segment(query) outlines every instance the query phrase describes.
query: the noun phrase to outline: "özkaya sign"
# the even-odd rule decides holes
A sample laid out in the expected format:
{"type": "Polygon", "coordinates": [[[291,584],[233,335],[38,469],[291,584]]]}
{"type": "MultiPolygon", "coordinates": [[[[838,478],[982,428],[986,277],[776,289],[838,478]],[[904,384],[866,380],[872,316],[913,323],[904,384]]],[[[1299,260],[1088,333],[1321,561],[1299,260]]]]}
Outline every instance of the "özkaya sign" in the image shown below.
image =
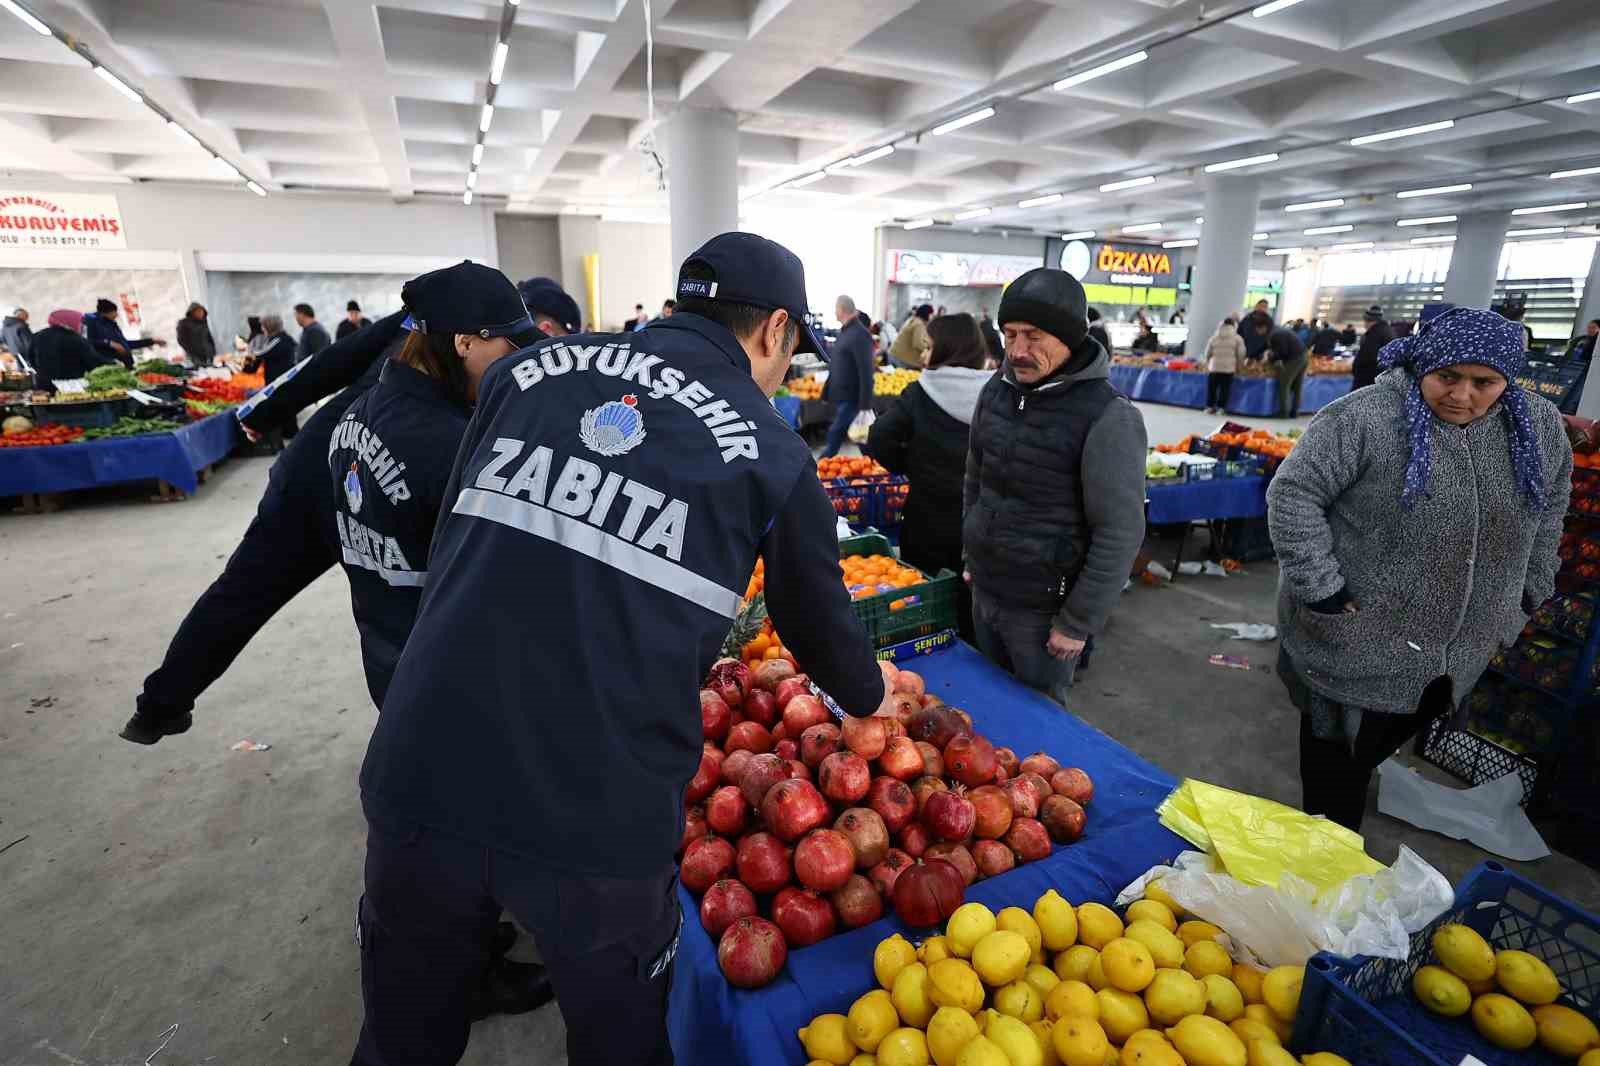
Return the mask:
{"type": "Polygon", "coordinates": [[[0,191],[0,247],[48,249],[123,249],[127,247],[125,232],[116,197],[108,195],[0,191]]]}
{"type": "Polygon", "coordinates": [[[1163,275],[1172,273],[1170,256],[1163,250],[1133,247],[1121,247],[1109,244],[1101,244],[1096,259],[1096,269],[1106,273],[1126,273],[1146,275],[1163,275]]]}

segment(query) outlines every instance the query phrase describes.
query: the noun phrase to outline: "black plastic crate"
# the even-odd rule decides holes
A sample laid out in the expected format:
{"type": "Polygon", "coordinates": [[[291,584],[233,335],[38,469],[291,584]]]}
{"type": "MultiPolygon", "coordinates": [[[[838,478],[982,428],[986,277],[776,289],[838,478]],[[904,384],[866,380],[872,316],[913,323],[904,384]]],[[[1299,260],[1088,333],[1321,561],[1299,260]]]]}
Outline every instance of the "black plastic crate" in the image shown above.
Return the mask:
{"type": "Polygon", "coordinates": [[[1221,557],[1244,562],[1255,562],[1275,558],[1275,551],[1271,542],[1266,517],[1228,519],[1222,522],[1220,553],[1221,557]]]}
{"type": "Polygon", "coordinates": [[[126,399],[107,400],[39,405],[32,407],[37,421],[84,428],[104,428],[114,425],[128,410],[134,401],[126,399]]]}
{"type": "Polygon", "coordinates": [[[1447,717],[1440,717],[1433,720],[1416,739],[1415,751],[1418,756],[1470,785],[1483,784],[1515,771],[1521,779],[1523,787],[1522,805],[1526,806],[1534,798],[1540,777],[1540,764],[1535,757],[1518,753],[1468,730],[1452,728],[1447,717]]]}

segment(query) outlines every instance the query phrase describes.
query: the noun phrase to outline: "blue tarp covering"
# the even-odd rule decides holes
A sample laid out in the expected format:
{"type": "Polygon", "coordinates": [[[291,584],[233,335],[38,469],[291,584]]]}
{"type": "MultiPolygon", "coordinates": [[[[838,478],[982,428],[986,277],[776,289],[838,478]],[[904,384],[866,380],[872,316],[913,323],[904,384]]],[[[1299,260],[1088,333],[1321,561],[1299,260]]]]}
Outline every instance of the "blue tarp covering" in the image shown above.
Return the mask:
{"type": "MultiPolygon", "coordinates": [[[[973,885],[965,896],[998,910],[1011,904],[1030,909],[1037,897],[1052,886],[1073,904],[1093,899],[1108,903],[1131,879],[1189,846],[1160,825],[1153,810],[1177,783],[1172,777],[1005,674],[968,646],[958,642],[946,649],[901,664],[924,675],[929,691],[970,712],[984,735],[1024,756],[1041,749],[1088,771],[1097,785],[1084,838],[1045,859],[973,885]]],[[[669,1025],[676,1062],[800,1066],[806,1060],[795,1032],[819,1012],[842,1011],[874,985],[871,953],[878,942],[898,930],[917,942],[926,931],[911,932],[893,917],[790,953],[785,971],[768,987],[748,992],[728,985],[717,966],[716,947],[700,925],[696,900],[679,885],[684,924],[670,1004],[669,1025]]]]}
{"type": "Polygon", "coordinates": [[[184,493],[193,493],[198,486],[196,472],[226,456],[243,437],[232,411],[224,411],[173,431],[52,446],[0,449],[0,496],[67,491],[138,480],[161,479],[184,493]]]}
{"type": "Polygon", "coordinates": [[[1238,478],[1219,478],[1182,484],[1165,484],[1147,483],[1147,520],[1152,524],[1161,524],[1219,519],[1260,517],[1266,515],[1266,488],[1268,479],[1262,476],[1238,478]]]}
{"type": "Polygon", "coordinates": [[[773,398],[773,404],[776,409],[794,429],[799,430],[800,426],[801,398],[792,395],[773,398]]]}
{"type": "MultiPolygon", "coordinates": [[[[1113,364],[1109,369],[1111,384],[1130,399],[1200,409],[1205,408],[1206,390],[1206,374],[1198,371],[1180,371],[1113,364]]],[[[1277,414],[1277,384],[1275,379],[1234,376],[1227,413],[1271,418],[1277,414]]],[[[1300,414],[1312,413],[1350,391],[1352,379],[1349,375],[1309,375],[1304,379],[1300,414]]]]}

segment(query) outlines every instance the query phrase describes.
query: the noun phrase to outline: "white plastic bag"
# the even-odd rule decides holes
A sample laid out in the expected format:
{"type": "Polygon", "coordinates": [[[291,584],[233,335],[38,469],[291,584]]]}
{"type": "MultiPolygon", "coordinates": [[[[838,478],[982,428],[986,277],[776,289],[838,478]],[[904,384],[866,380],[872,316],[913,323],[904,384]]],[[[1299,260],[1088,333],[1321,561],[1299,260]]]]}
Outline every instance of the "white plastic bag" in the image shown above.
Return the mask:
{"type": "Polygon", "coordinates": [[[876,419],[876,415],[872,410],[863,408],[855,417],[848,430],[848,437],[851,442],[858,444],[862,444],[867,440],[870,430],[876,419]]]}
{"type": "Polygon", "coordinates": [[[1520,805],[1524,789],[1519,775],[1514,771],[1492,781],[1466,789],[1453,788],[1428,780],[1392,757],[1380,765],[1378,808],[1382,813],[1452,838],[1467,840],[1492,853],[1518,861],[1531,861],[1549,856],[1550,850],[1520,805]]]}

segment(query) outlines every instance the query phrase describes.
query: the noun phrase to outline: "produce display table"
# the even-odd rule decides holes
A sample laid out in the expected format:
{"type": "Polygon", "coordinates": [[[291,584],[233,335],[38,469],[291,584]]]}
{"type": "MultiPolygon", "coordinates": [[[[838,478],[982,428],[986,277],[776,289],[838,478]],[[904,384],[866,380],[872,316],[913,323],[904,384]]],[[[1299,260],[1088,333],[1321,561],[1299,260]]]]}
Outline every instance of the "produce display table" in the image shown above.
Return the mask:
{"type": "MultiPolygon", "coordinates": [[[[1162,368],[1131,366],[1112,364],[1109,369],[1110,383],[1128,399],[1201,409],[1206,406],[1206,374],[1199,371],[1175,371],[1162,368]]],[[[1278,415],[1276,378],[1258,378],[1236,375],[1231,388],[1227,412],[1235,414],[1271,417],[1278,415]]],[[[1312,413],[1350,391],[1352,380],[1350,375],[1329,374],[1325,375],[1307,375],[1303,383],[1300,414],[1312,413]]]]}
{"type": "MultiPolygon", "coordinates": [[[[1008,905],[1028,906],[1050,886],[1074,903],[1094,899],[1108,903],[1131,879],[1189,846],[1159,824],[1154,809],[1177,783],[1170,776],[998,669],[972,647],[958,642],[945,649],[900,664],[923,675],[929,691],[972,713],[980,730],[997,745],[1011,746],[1021,757],[1042,749],[1089,772],[1096,785],[1085,835],[1075,844],[1057,848],[1049,858],[1021,866],[996,878],[979,881],[966,892],[966,899],[982,901],[996,910],[1008,905]]],[[[806,1059],[795,1032],[818,1013],[844,1010],[873,985],[872,952],[878,941],[898,931],[919,942],[925,931],[910,932],[893,916],[789,954],[786,969],[766,988],[747,992],[728,985],[717,966],[716,946],[700,925],[696,900],[679,885],[683,927],[669,1009],[669,1031],[677,1062],[802,1065],[806,1059]]]]}
{"type": "Polygon", "coordinates": [[[1268,479],[1262,475],[1237,478],[1217,478],[1201,481],[1167,484],[1147,482],[1147,521],[1152,524],[1166,524],[1224,519],[1260,517],[1266,515],[1266,490],[1268,479]]]}
{"type": "Polygon", "coordinates": [[[243,438],[233,411],[224,411],[173,431],[44,447],[0,449],[0,496],[52,493],[155,478],[184,493],[193,493],[198,486],[197,472],[225,457],[243,438]]]}

